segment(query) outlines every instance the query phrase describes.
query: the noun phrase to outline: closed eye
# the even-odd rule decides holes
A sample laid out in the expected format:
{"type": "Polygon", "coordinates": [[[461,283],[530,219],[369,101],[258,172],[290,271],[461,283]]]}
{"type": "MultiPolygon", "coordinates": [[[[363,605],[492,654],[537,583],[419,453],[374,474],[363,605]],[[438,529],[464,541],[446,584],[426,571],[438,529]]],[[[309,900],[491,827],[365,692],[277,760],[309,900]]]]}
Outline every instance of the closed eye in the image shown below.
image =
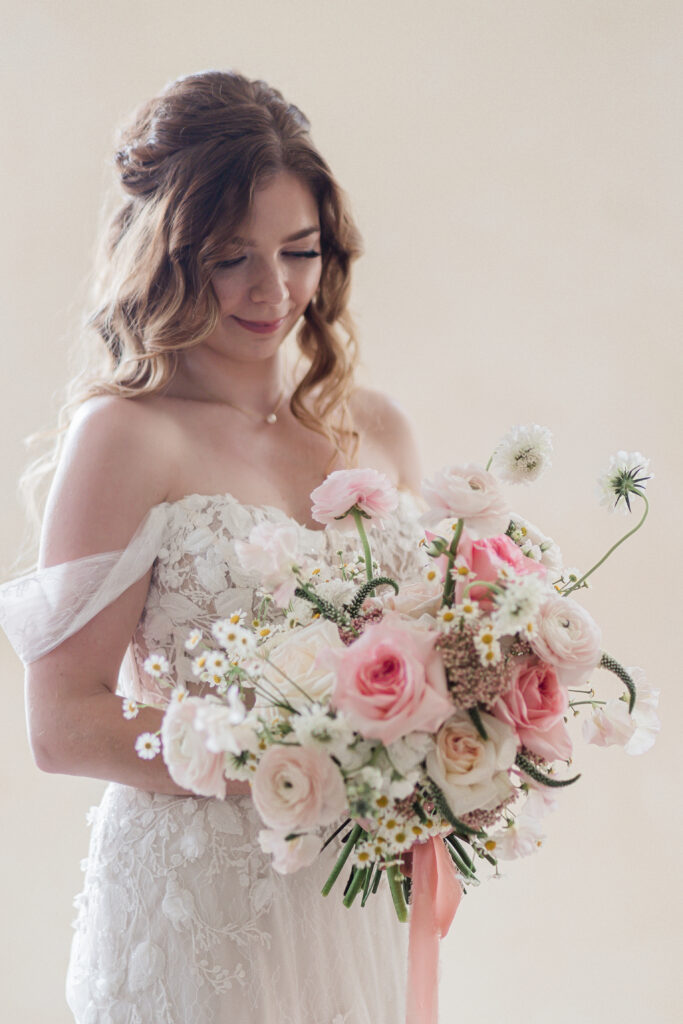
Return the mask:
{"type": "MultiPolygon", "coordinates": [[[[315,250],[308,250],[306,251],[298,251],[284,252],[283,256],[300,259],[314,259],[320,257],[321,253],[315,250]]],[[[247,257],[243,255],[233,259],[220,261],[216,265],[215,269],[219,270],[234,267],[244,262],[247,257]]]]}
{"type": "Polygon", "coordinates": [[[282,255],[298,258],[302,258],[311,259],[319,257],[321,253],[312,249],[307,251],[299,252],[286,252],[282,255]]]}

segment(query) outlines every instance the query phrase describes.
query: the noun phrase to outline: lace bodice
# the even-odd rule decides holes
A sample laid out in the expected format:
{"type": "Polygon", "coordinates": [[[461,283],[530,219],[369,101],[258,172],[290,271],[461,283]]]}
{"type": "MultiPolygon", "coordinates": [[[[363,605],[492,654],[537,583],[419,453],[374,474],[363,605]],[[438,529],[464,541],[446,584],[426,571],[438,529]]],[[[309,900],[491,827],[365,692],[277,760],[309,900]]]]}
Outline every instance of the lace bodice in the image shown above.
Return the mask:
{"type": "MultiPolygon", "coordinates": [[[[169,660],[171,678],[188,684],[195,682],[184,644],[191,629],[198,628],[209,636],[212,622],[240,609],[256,617],[259,609],[258,578],[243,569],[235,553],[235,541],[247,538],[253,526],[264,521],[287,524],[295,522],[280,509],[270,506],[248,506],[227,494],[220,497],[192,495],[165,506],[165,523],[155,561],[146,604],[132,642],[134,672],[123,672],[119,684],[121,694],[152,702],[164,696],[157,680],[148,676],[142,667],[147,656],[152,650],[162,650],[169,660]]],[[[410,494],[403,492],[397,517],[385,529],[371,528],[373,555],[384,571],[400,580],[416,572],[420,556],[417,548],[416,501],[410,494]]],[[[359,542],[355,529],[330,528],[315,530],[296,523],[304,551],[321,563],[337,563],[359,550],[359,542]]]]}

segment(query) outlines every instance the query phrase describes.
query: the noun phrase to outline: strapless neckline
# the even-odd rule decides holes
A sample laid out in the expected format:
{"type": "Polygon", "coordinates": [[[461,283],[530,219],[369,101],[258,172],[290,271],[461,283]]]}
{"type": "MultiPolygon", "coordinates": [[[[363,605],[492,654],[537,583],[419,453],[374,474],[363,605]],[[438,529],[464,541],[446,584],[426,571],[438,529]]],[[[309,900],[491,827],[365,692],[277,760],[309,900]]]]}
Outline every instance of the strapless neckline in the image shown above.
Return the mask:
{"type": "MultiPolygon", "coordinates": [[[[241,501],[229,491],[210,494],[192,492],[179,498],[158,503],[150,508],[150,512],[157,508],[169,508],[199,501],[205,501],[210,503],[224,501],[250,511],[262,511],[266,513],[274,513],[282,519],[293,524],[301,530],[313,534],[323,534],[327,531],[334,530],[342,530],[347,533],[346,528],[339,526],[324,526],[314,527],[304,524],[278,506],[265,503],[249,503],[241,501]]],[[[408,500],[416,505],[419,499],[410,491],[397,489],[399,496],[399,508],[401,503],[408,500]]]]}

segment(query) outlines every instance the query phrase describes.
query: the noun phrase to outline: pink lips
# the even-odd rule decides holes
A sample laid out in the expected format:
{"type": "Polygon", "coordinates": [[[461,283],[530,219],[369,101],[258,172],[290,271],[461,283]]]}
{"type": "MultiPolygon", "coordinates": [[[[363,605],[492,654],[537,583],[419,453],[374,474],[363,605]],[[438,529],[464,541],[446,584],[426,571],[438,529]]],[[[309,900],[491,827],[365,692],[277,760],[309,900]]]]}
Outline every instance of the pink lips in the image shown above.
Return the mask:
{"type": "Polygon", "coordinates": [[[244,320],[234,315],[234,318],[238,324],[251,332],[259,334],[270,334],[276,332],[284,323],[287,317],[283,317],[275,321],[268,322],[244,320]]]}

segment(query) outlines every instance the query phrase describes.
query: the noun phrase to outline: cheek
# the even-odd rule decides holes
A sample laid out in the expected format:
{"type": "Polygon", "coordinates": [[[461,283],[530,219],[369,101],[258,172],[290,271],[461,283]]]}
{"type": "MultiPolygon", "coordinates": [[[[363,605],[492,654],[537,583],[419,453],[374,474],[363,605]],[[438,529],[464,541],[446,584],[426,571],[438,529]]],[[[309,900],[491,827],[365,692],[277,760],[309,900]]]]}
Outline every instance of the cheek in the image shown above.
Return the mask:
{"type": "Polygon", "coordinates": [[[293,284],[292,290],[297,289],[294,293],[297,301],[305,305],[313,298],[319,286],[322,270],[320,261],[312,261],[307,267],[303,268],[293,284]]]}

